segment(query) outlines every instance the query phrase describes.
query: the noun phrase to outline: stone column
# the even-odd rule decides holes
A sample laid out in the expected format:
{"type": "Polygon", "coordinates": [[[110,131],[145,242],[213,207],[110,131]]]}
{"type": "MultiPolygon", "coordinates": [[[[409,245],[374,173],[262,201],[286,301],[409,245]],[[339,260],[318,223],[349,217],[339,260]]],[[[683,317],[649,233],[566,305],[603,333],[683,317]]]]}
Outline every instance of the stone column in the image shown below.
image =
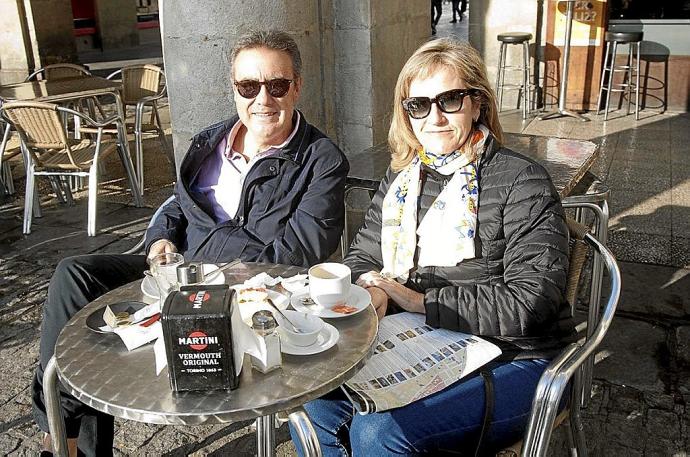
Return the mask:
{"type": "Polygon", "coordinates": [[[231,88],[229,53],[237,37],[251,29],[283,29],[296,39],[303,58],[303,93],[298,108],[304,112],[308,120],[334,139],[346,152],[357,151],[385,140],[394,84],[399,70],[406,59],[428,34],[428,5],[404,0],[209,0],[202,9],[197,3],[181,0],[167,0],[160,5],[161,28],[175,150],[178,163],[186,151],[192,136],[204,127],[229,117],[235,112],[231,88]]]}
{"type": "Polygon", "coordinates": [[[394,0],[381,1],[377,0],[364,1],[358,0],[334,0],[334,27],[336,91],[336,123],[337,139],[345,152],[358,152],[386,140],[392,107],[394,89],[400,69],[409,56],[429,35],[429,6],[424,2],[414,2],[394,0]]]}
{"type": "Polygon", "coordinates": [[[0,83],[8,83],[22,81],[29,72],[46,65],[59,62],[72,62],[76,60],[76,51],[73,34],[73,21],[70,0],[0,0],[0,83]]]}
{"type": "Polygon", "coordinates": [[[137,6],[135,1],[107,0],[96,0],[96,11],[98,30],[103,50],[136,47],[139,43],[139,38],[137,28],[137,6]]]}

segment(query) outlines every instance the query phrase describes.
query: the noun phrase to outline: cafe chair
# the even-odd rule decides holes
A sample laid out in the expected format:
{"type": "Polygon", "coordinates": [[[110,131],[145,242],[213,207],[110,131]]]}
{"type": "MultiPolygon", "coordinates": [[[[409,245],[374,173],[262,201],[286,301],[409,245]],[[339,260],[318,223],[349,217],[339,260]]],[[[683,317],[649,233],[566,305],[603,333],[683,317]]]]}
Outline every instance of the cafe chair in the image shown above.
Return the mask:
{"type": "Polygon", "coordinates": [[[91,72],[87,68],[80,65],[67,63],[59,63],[45,66],[34,71],[25,79],[25,82],[36,80],[56,80],[76,77],[91,76],[91,72]]]}
{"type": "MultiPolygon", "coordinates": [[[[146,64],[129,66],[123,68],[110,74],[106,79],[113,79],[121,75],[122,85],[122,99],[124,111],[131,106],[135,108],[134,123],[127,123],[127,131],[134,134],[135,140],[135,166],[140,189],[144,189],[143,134],[157,134],[171,166],[174,166],[173,152],[167,141],[161,124],[157,102],[166,95],[166,88],[165,75],[162,69],[156,65],[146,64]],[[144,120],[144,110],[150,106],[150,116],[148,120],[144,120]]],[[[117,129],[113,126],[104,130],[106,133],[115,134],[117,129]]],[[[92,131],[94,130],[82,129],[82,131],[92,131]]]]}
{"type": "Polygon", "coordinates": [[[7,150],[7,146],[10,134],[10,127],[8,123],[3,129],[3,135],[2,142],[0,146],[0,191],[8,195],[13,195],[15,192],[12,170],[9,161],[19,154],[20,154],[20,148],[15,148],[11,150],[7,150]]]}
{"type": "MultiPolygon", "coordinates": [[[[25,78],[25,82],[37,80],[53,81],[62,79],[92,76],[92,73],[85,67],[80,65],[67,63],[60,63],[58,64],[52,64],[38,69],[25,78]]],[[[101,116],[104,115],[101,107],[96,98],[92,98],[86,99],[88,103],[88,110],[90,117],[95,118],[94,107],[98,108],[101,116]]],[[[75,129],[78,136],[79,130],[78,119],[75,129]]]]}
{"type": "MultiPolygon", "coordinates": [[[[38,80],[56,80],[74,77],[87,76],[91,76],[90,72],[86,67],[74,64],[62,63],[60,64],[54,64],[45,66],[34,71],[25,78],[24,82],[28,82],[38,80]]],[[[8,124],[4,126],[3,140],[0,149],[0,155],[4,154],[7,142],[9,138],[11,126],[8,124]]]]}
{"type": "MultiPolygon", "coordinates": [[[[146,243],[145,232],[137,243],[137,244],[128,250],[122,253],[127,255],[138,254],[144,254],[144,248],[146,243]]],[[[173,194],[161,204],[152,216],[147,227],[147,229],[151,227],[162,211],[165,206],[169,203],[174,200],[175,196],[173,194]]]]}
{"type": "Polygon", "coordinates": [[[4,104],[0,110],[2,117],[14,127],[19,134],[21,147],[26,164],[26,186],[23,233],[30,234],[35,193],[35,176],[58,177],[88,177],[88,207],[87,234],[93,237],[96,233],[96,220],[99,161],[116,149],[116,143],[112,141],[102,142],[103,128],[115,121],[115,116],[100,122],[96,121],[84,114],[71,109],[48,103],[32,102],[15,102],[4,104]],[[78,117],[82,121],[96,129],[96,140],[84,139],[80,140],[68,138],[66,126],[62,114],[78,117]]]}
{"type": "Polygon", "coordinates": [[[586,322],[586,335],[577,342],[569,345],[552,361],[540,378],[532,405],[529,421],[522,441],[499,451],[496,457],[544,457],[547,453],[550,439],[553,430],[567,419],[569,423],[568,432],[571,456],[587,456],[586,444],[580,413],[581,406],[585,405],[591,394],[591,371],[588,375],[584,369],[587,361],[592,360],[596,350],[602,341],[611,324],[619,300],[621,284],[620,271],[612,252],[589,231],[587,227],[568,218],[568,226],[570,234],[570,270],[567,284],[566,297],[573,310],[576,304],[580,279],[589,249],[601,258],[607,271],[610,290],[608,298],[601,312],[589,312],[586,322]],[[567,408],[559,413],[559,404],[570,383],[570,395],[567,408]],[[588,380],[583,378],[589,376],[588,380]]]}
{"type": "Polygon", "coordinates": [[[340,241],[341,257],[344,259],[348,251],[351,240],[349,233],[350,223],[350,219],[347,204],[349,195],[356,190],[362,190],[367,192],[370,200],[372,199],[379,186],[380,182],[374,179],[365,179],[347,176],[344,194],[345,203],[344,226],[340,241]]]}
{"type": "MultiPolygon", "coordinates": [[[[54,81],[63,79],[83,77],[89,77],[93,74],[85,67],[77,64],[65,63],[58,63],[45,66],[36,70],[25,78],[25,82],[36,81],[54,81]]],[[[105,116],[101,106],[96,97],[91,97],[73,102],[67,102],[64,106],[80,111],[87,112],[91,118],[95,118],[95,111],[98,110],[101,117],[105,116]]],[[[78,139],[81,137],[81,131],[80,118],[74,117],[74,137],[78,139]]],[[[73,187],[76,189],[83,187],[75,180],[73,187]]]]}

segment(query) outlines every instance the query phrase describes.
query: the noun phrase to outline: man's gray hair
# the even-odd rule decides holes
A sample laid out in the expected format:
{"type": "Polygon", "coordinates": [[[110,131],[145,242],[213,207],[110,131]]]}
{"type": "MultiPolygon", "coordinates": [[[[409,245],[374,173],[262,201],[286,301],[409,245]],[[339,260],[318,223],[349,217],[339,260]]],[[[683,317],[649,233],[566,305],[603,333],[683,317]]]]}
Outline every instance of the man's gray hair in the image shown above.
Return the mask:
{"type": "Polygon", "coordinates": [[[251,31],[239,37],[231,52],[231,65],[233,65],[238,55],[241,51],[254,48],[263,47],[287,53],[291,57],[295,80],[301,76],[302,61],[298,47],[293,38],[286,32],[275,30],[267,31],[251,31]]]}

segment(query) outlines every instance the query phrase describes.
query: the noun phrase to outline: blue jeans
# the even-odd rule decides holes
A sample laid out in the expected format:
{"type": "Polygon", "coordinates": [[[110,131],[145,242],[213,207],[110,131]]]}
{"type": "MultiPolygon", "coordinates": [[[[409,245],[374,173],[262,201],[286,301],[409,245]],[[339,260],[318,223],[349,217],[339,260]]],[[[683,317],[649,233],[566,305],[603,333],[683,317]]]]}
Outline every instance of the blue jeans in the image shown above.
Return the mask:
{"type": "MultiPolygon", "coordinates": [[[[404,407],[378,413],[362,415],[356,413],[340,388],[303,406],[314,425],[324,456],[377,456],[435,454],[451,451],[465,455],[473,455],[478,442],[485,410],[484,379],[477,372],[439,392],[404,407]]],[[[489,365],[493,376],[495,397],[493,416],[490,428],[482,441],[482,451],[507,445],[519,440],[527,424],[532,401],[538,380],[548,364],[548,360],[538,359],[495,363],[489,365]]],[[[300,456],[304,455],[294,430],[290,429],[291,434],[300,456]]]]}

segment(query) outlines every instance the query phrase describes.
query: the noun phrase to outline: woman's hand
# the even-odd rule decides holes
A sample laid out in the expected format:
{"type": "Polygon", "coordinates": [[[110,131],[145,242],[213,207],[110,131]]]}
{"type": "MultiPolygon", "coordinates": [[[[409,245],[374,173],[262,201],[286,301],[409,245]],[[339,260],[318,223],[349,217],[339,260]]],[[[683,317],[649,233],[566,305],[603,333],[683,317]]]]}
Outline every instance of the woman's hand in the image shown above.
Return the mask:
{"type": "Polygon", "coordinates": [[[388,303],[389,298],[385,291],[379,288],[375,287],[368,287],[367,290],[371,296],[371,300],[377,314],[379,321],[384,317],[387,309],[388,303]]]}
{"type": "Polygon", "coordinates": [[[362,275],[357,279],[356,284],[367,289],[374,288],[380,289],[398,305],[407,311],[425,314],[424,299],[424,294],[416,292],[390,278],[386,278],[376,271],[371,271],[362,275]]]}

